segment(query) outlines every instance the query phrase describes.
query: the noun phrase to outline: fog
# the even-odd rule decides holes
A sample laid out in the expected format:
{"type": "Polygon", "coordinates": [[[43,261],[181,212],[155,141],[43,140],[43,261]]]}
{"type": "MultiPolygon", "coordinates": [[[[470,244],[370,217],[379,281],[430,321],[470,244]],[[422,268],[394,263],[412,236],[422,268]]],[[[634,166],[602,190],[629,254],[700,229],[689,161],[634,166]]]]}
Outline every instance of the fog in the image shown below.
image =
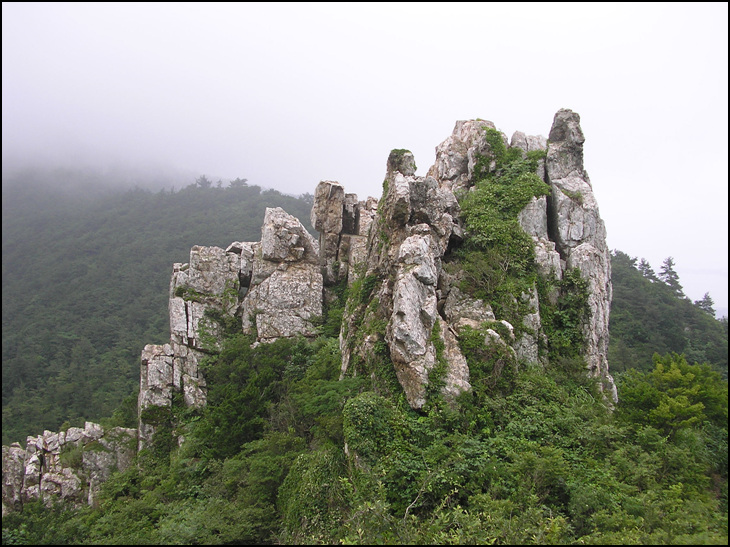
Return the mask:
{"type": "Polygon", "coordinates": [[[728,197],[728,3],[605,4],[559,3],[439,3],[369,4],[293,3],[4,3],[2,7],[2,107],[3,171],[21,167],[81,167],[137,174],[117,178],[125,183],[135,179],[173,180],[180,189],[202,174],[215,181],[246,177],[249,183],[295,195],[313,192],[319,180],[338,180],[359,197],[380,196],[388,152],[395,147],[412,150],[421,176],[435,160],[434,147],[449,136],[457,119],[489,119],[509,137],[515,130],[547,136],[556,110],[567,107],[579,113],[585,137],[585,163],[607,228],[609,247],[649,261],[657,273],[665,257],[672,256],[686,295],[696,301],[709,291],[717,309],[727,309],[728,197]]]}

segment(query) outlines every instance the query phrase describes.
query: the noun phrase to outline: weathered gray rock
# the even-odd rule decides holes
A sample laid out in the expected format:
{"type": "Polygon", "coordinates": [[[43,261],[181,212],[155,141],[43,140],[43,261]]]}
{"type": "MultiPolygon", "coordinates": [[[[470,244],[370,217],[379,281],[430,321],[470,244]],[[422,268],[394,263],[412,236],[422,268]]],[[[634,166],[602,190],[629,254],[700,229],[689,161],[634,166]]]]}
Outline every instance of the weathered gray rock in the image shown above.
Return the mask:
{"type": "Polygon", "coordinates": [[[25,460],[26,456],[25,449],[18,443],[14,443],[9,446],[2,446],[2,516],[22,508],[22,500],[25,472],[25,460]]]}
{"type": "Polygon", "coordinates": [[[399,380],[412,407],[419,408],[425,403],[425,386],[428,382],[428,374],[435,364],[436,354],[431,338],[434,324],[438,317],[437,311],[436,284],[438,277],[437,266],[431,243],[430,228],[423,224],[416,227],[414,234],[405,239],[399,248],[396,278],[393,291],[393,310],[387,329],[386,337],[399,380]]]}
{"type": "MultiPolygon", "coordinates": [[[[239,253],[226,251],[218,247],[196,246],[191,247],[189,267],[186,271],[188,275],[184,285],[185,287],[202,295],[218,298],[223,297],[227,291],[237,291],[239,284],[240,261],[238,257],[239,253]]],[[[183,286],[179,284],[177,288],[183,286]]]]}
{"type": "Polygon", "coordinates": [[[242,327],[244,332],[255,332],[259,342],[270,342],[278,338],[298,336],[315,336],[317,332],[315,321],[322,316],[323,278],[320,266],[319,244],[296,219],[279,208],[267,208],[262,233],[261,248],[255,253],[251,284],[242,304],[242,327]]]}
{"type": "Polygon", "coordinates": [[[577,178],[587,182],[588,177],[583,165],[583,146],[585,138],[580,125],[580,116],[569,109],[561,109],[555,115],[548,140],[547,169],[551,182],[569,178],[577,178]]]}
{"type": "Polygon", "coordinates": [[[511,138],[510,145],[511,148],[518,148],[526,152],[542,150],[546,150],[547,146],[547,139],[542,136],[531,136],[519,131],[516,131],[511,138]]]}
{"type": "Polygon", "coordinates": [[[309,264],[296,264],[281,270],[276,270],[260,284],[251,288],[244,303],[243,328],[244,332],[252,332],[254,328],[259,342],[270,342],[280,338],[288,338],[300,335],[312,337],[318,335],[314,321],[322,315],[322,275],[317,266],[309,264]]]}
{"type": "Polygon", "coordinates": [[[389,220],[399,226],[404,226],[410,220],[411,208],[410,193],[411,185],[409,180],[397,170],[389,180],[390,185],[387,194],[382,197],[386,200],[386,207],[389,212],[389,220]]]}
{"type": "Polygon", "coordinates": [[[49,504],[58,499],[67,501],[73,505],[94,504],[100,487],[111,475],[113,470],[123,471],[129,467],[137,449],[137,429],[115,428],[106,431],[98,424],[87,421],[84,428],[72,428],[58,433],[47,431],[37,437],[29,436],[24,447],[17,443],[3,449],[2,460],[3,470],[2,515],[21,509],[23,504],[40,498],[49,504]]]}
{"type": "MultiPolygon", "coordinates": [[[[371,228],[368,240],[367,275],[377,277],[380,281],[373,297],[380,303],[375,310],[367,312],[387,321],[384,338],[399,381],[412,408],[421,408],[425,402],[426,390],[431,372],[437,364],[438,356],[433,336],[437,322],[441,322],[437,309],[439,277],[442,269],[441,261],[451,242],[462,237],[463,233],[458,222],[459,204],[450,188],[441,186],[434,177],[418,177],[413,174],[415,165],[409,152],[395,149],[389,156],[383,195],[373,222],[377,230],[371,228]]],[[[450,330],[446,327],[440,335],[448,352],[449,365],[442,378],[445,382],[444,394],[451,398],[468,387],[468,369],[450,330]]],[[[364,359],[368,359],[362,349],[348,342],[348,337],[353,335],[356,325],[346,319],[341,340],[343,359],[342,373],[346,375],[353,349],[364,359]]]]}
{"type": "MultiPolygon", "coordinates": [[[[475,168],[480,157],[489,155],[490,146],[486,138],[486,128],[495,129],[495,125],[490,121],[482,120],[470,120],[468,121],[457,121],[451,136],[436,147],[436,160],[433,166],[429,169],[428,174],[439,182],[440,186],[447,188],[455,194],[474,185],[475,168]]],[[[506,137],[504,137],[505,145],[507,145],[506,137]]]]}
{"type": "MultiPolygon", "coordinates": [[[[338,257],[339,265],[339,279],[346,278],[350,285],[363,273],[367,260],[367,244],[370,231],[378,206],[378,200],[369,196],[366,200],[357,202],[355,213],[355,225],[352,233],[343,233],[338,257]]],[[[346,194],[351,197],[355,194],[346,194]]]]}
{"type": "Polygon", "coordinates": [[[254,258],[256,249],[259,244],[251,242],[232,242],[226,250],[226,253],[239,256],[238,276],[241,289],[240,295],[243,296],[250,285],[252,274],[254,258]]]}
{"type": "Polygon", "coordinates": [[[525,232],[529,235],[540,240],[549,240],[548,231],[547,202],[547,196],[541,196],[539,197],[534,197],[523,209],[518,215],[518,221],[525,232]]]}
{"type": "Polygon", "coordinates": [[[445,383],[442,392],[447,400],[454,400],[458,395],[471,389],[471,385],[469,382],[469,370],[468,365],[464,356],[461,352],[456,335],[446,321],[439,317],[440,328],[439,333],[444,345],[443,358],[447,364],[446,374],[443,379],[445,383]]]}
{"type": "Polygon", "coordinates": [[[564,262],[556,249],[555,243],[549,239],[548,228],[547,196],[540,196],[532,199],[518,215],[518,221],[526,233],[532,237],[535,247],[535,259],[539,272],[545,276],[555,275],[560,280],[564,266],[564,262]]]}
{"type": "Polygon", "coordinates": [[[360,272],[366,257],[367,236],[377,207],[377,200],[371,197],[364,201],[359,201],[356,194],[345,194],[344,187],[337,181],[323,181],[318,184],[315,194],[311,217],[312,224],[320,234],[319,242],[320,250],[320,263],[324,285],[329,288],[345,278],[351,284],[360,272]]]}
{"type": "Polygon", "coordinates": [[[578,268],[589,284],[589,317],[583,329],[587,342],[586,358],[591,376],[601,379],[601,384],[608,397],[616,403],[617,397],[615,384],[609,372],[607,359],[609,314],[612,294],[610,260],[610,253],[606,243],[606,229],[601,219],[589,179],[583,167],[583,144],[585,140],[580,124],[579,114],[563,108],[555,116],[549,139],[546,165],[548,180],[552,188],[552,213],[549,221],[552,225],[557,249],[565,261],[567,269],[578,268]]]}
{"type": "Polygon", "coordinates": [[[218,350],[221,336],[219,324],[208,316],[207,311],[215,314],[233,316],[238,312],[241,270],[243,253],[249,249],[246,244],[237,243],[229,246],[229,250],[213,247],[194,246],[190,253],[190,262],[186,264],[174,264],[170,287],[169,309],[171,336],[172,342],[205,352],[218,350]]]}
{"type": "Polygon", "coordinates": [[[321,181],[317,186],[315,190],[314,199],[310,220],[313,227],[317,232],[324,233],[332,233],[339,234],[342,232],[345,197],[345,191],[343,186],[337,181],[321,181]]]}
{"type": "Polygon", "coordinates": [[[139,408],[143,409],[152,406],[168,406],[171,400],[174,387],[179,387],[179,374],[175,379],[174,365],[173,361],[174,355],[170,344],[164,345],[146,345],[141,354],[140,394],[138,401],[139,408]]]}
{"type": "Polygon", "coordinates": [[[263,260],[276,263],[287,263],[300,262],[318,265],[319,257],[319,247],[316,241],[295,217],[287,214],[282,208],[266,208],[261,241],[261,256],[263,260]]]}
{"type": "Polygon", "coordinates": [[[497,320],[489,304],[485,304],[482,300],[471,298],[456,287],[451,287],[445,300],[443,311],[443,316],[454,329],[457,332],[467,326],[474,329],[479,329],[486,323],[497,320]]]}
{"type": "Polygon", "coordinates": [[[410,151],[402,149],[396,149],[391,151],[388,158],[386,168],[387,174],[390,175],[398,172],[407,177],[410,176],[415,175],[416,167],[414,156],[410,151]]]}
{"type": "Polygon", "coordinates": [[[533,312],[527,314],[523,317],[522,324],[524,330],[513,346],[517,357],[519,361],[529,363],[544,363],[545,359],[541,359],[539,348],[539,343],[542,336],[542,324],[539,309],[539,301],[536,288],[533,288],[529,294],[523,294],[521,298],[533,312]]]}

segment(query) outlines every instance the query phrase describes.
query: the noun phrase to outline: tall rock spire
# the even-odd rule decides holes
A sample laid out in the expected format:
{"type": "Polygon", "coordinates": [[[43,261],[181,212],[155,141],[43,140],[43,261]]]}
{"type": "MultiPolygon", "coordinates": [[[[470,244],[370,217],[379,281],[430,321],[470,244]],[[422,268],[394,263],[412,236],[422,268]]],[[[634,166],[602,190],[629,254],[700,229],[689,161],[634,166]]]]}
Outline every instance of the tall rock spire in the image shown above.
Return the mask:
{"type": "Polygon", "coordinates": [[[609,317],[612,294],[610,252],[606,243],[606,232],[588,176],[583,165],[583,145],[585,138],[580,126],[580,116],[571,110],[561,109],[556,113],[549,137],[546,162],[547,180],[551,186],[552,192],[549,202],[549,231],[568,269],[577,268],[589,285],[588,303],[590,310],[589,317],[583,328],[587,345],[585,358],[591,375],[600,379],[604,390],[613,402],[617,402],[617,391],[608,367],[609,317]]]}

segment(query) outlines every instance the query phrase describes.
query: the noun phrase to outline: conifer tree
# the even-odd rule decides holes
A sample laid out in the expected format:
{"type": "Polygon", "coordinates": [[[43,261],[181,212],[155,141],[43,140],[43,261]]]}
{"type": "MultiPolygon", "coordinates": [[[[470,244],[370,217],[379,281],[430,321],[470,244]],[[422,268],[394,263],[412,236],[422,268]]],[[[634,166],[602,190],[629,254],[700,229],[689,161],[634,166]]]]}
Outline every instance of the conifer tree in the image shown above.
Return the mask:
{"type": "Polygon", "coordinates": [[[713,316],[715,315],[714,302],[710,296],[709,292],[706,292],[701,300],[694,301],[694,305],[703,310],[709,313],[713,316]]]}
{"type": "Polygon", "coordinates": [[[675,263],[673,257],[670,256],[665,259],[659,274],[659,278],[674,291],[675,295],[680,298],[684,297],[683,289],[679,281],[679,277],[674,268],[675,263]]]}
{"type": "Polygon", "coordinates": [[[643,276],[653,282],[657,280],[656,274],[649,263],[646,259],[642,258],[638,266],[638,270],[642,273],[643,276]]]}

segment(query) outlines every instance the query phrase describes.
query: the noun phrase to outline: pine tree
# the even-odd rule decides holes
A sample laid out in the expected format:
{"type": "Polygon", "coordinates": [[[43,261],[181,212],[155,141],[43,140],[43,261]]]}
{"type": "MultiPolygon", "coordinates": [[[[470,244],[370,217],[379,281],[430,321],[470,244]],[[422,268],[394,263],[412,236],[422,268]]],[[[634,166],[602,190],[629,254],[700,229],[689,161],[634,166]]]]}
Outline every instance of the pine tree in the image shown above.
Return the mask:
{"type": "Polygon", "coordinates": [[[684,298],[683,289],[679,281],[679,277],[674,268],[675,263],[673,257],[670,256],[665,259],[659,274],[659,278],[674,291],[675,295],[680,298],[684,298]]]}
{"type": "Polygon", "coordinates": [[[646,259],[642,258],[638,266],[638,270],[642,273],[643,276],[653,282],[658,280],[656,274],[649,263],[646,259]]]}
{"type": "Polygon", "coordinates": [[[714,302],[707,291],[701,300],[694,301],[694,305],[703,310],[709,313],[714,317],[715,313],[714,302]]]}

